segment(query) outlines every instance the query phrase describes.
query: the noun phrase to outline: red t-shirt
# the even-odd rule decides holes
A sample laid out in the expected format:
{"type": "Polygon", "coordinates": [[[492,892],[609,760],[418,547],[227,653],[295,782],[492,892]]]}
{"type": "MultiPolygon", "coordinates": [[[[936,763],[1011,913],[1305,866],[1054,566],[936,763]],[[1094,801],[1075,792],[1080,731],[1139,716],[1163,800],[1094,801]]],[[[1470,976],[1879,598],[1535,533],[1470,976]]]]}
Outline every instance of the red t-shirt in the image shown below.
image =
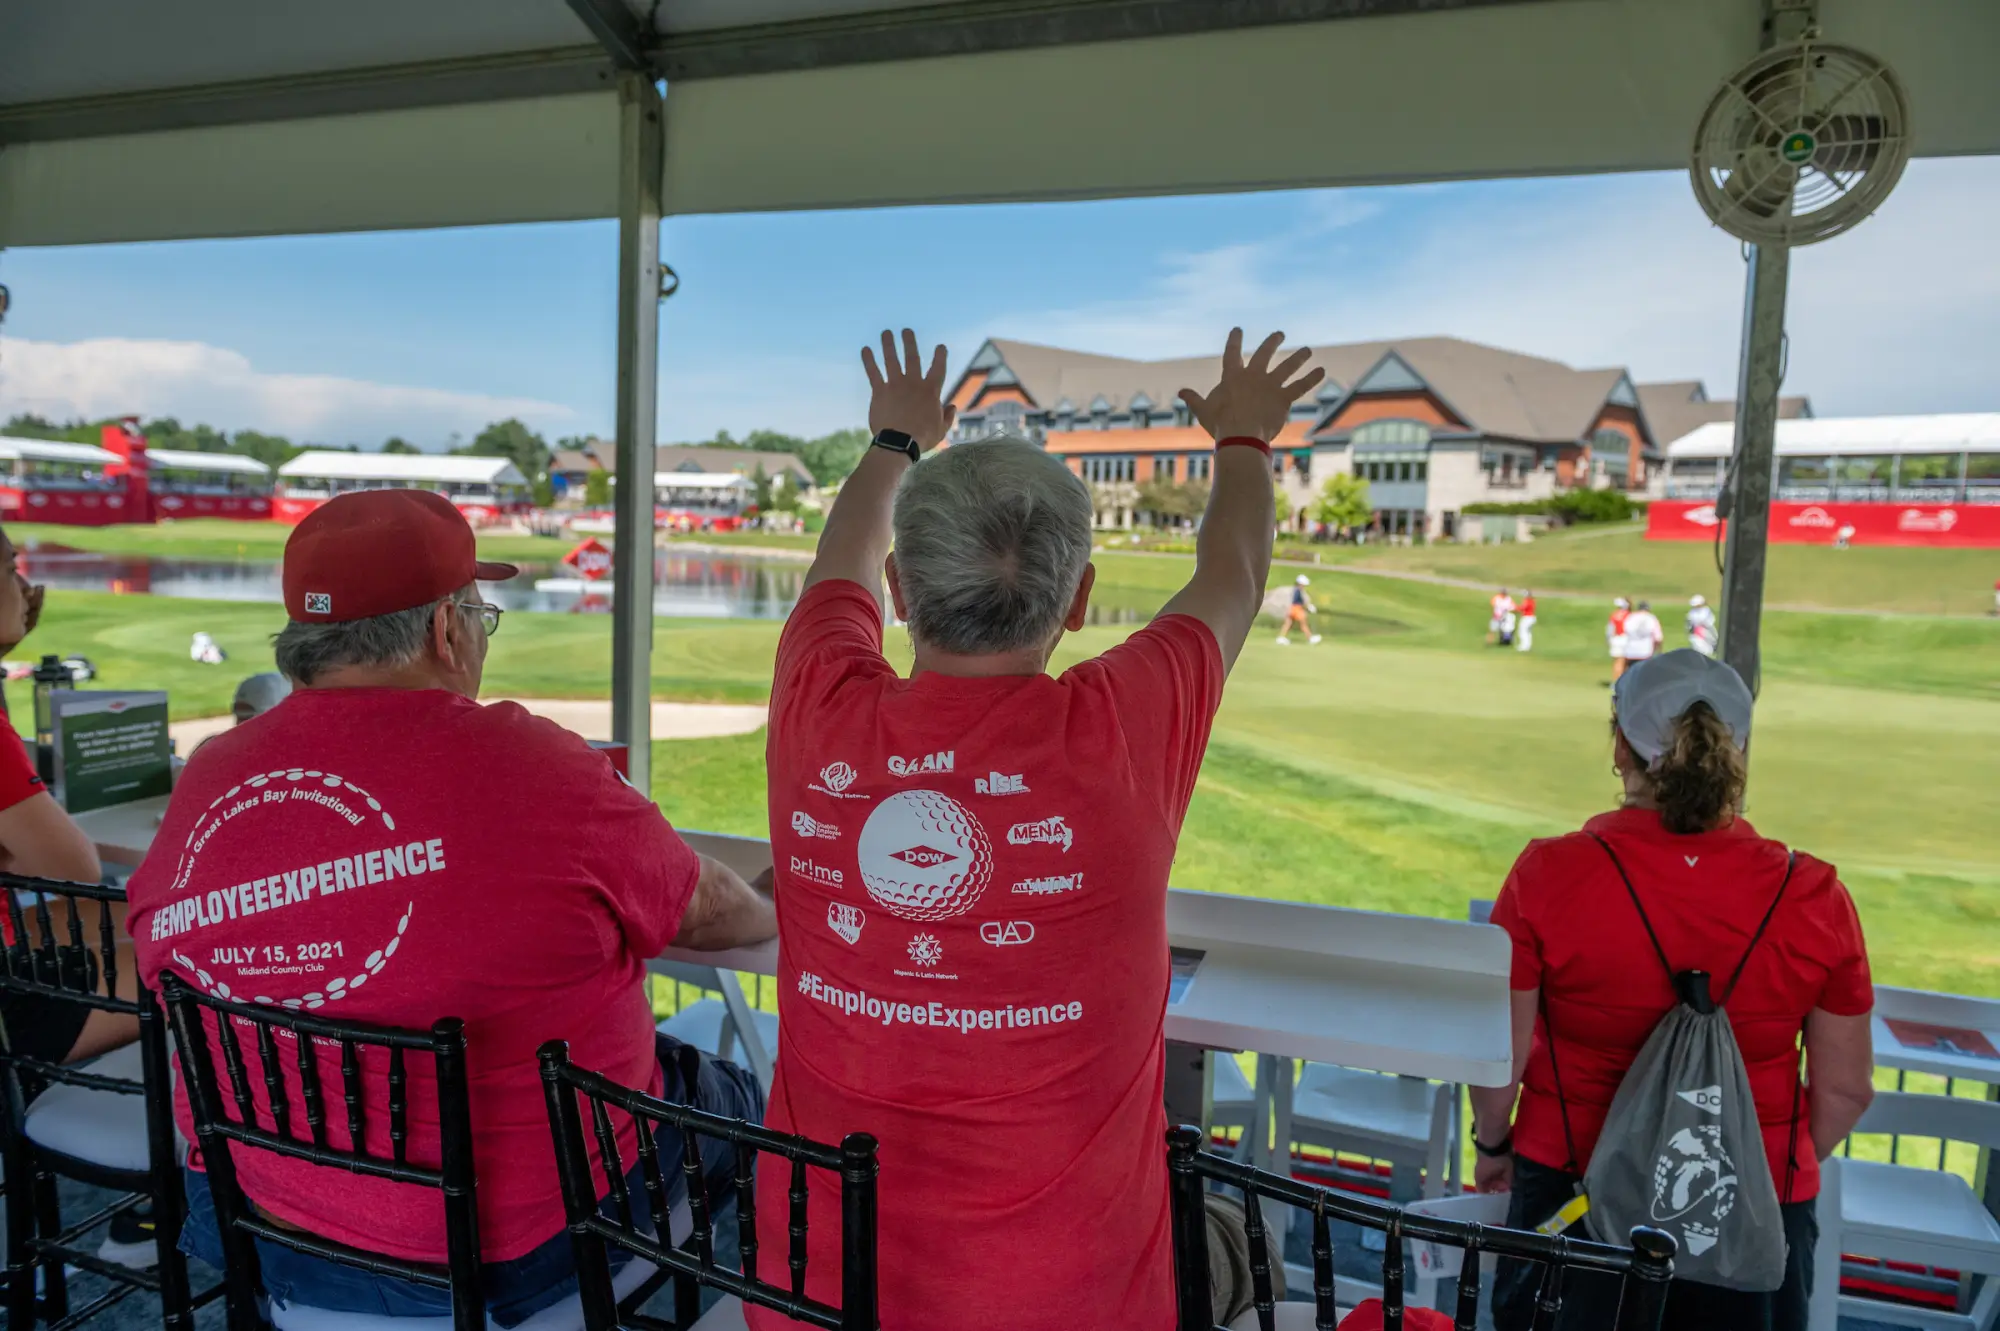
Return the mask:
{"type": "Polygon", "coordinates": [[[1520,606],[1519,613],[1524,617],[1532,617],[1536,615],[1536,600],[1531,596],[1524,599],[1520,606]]]}
{"type": "MultiPolygon", "coordinates": [[[[28,753],[23,741],[10,725],[0,725],[5,737],[0,740],[0,812],[10,809],[45,790],[34,760],[28,753]]],[[[10,911],[0,909],[0,942],[7,946],[13,946],[15,936],[10,911]]],[[[4,711],[0,709],[0,720],[4,720],[4,711]]],[[[35,936],[35,930],[30,927],[30,937],[35,936]]]]}
{"type": "MultiPolygon", "coordinates": [[[[167,967],[218,996],[311,1011],[331,1019],[424,1029],[445,1016],[465,1020],[483,1253],[489,1261],[517,1258],[560,1233],[564,1223],[535,1051],[551,1037],[569,1040],[576,1063],[626,1085],[657,1089],[659,1078],[643,965],[675,935],[699,873],[698,859],[651,804],[580,738],[510,702],[483,706],[443,690],[305,689],[254,720],[217,736],[182,774],[151,853],[131,882],[129,926],[148,985],[167,967]]],[[[441,1193],[237,1148],[233,1154],[246,1193],[275,1216],[328,1238],[404,1259],[445,1260],[441,1193]]],[[[434,1075],[428,1057],[409,1055],[411,1160],[438,1162],[434,1075]]],[[[387,1146],[386,1050],[365,1053],[370,1151],[387,1146]]],[[[321,1056],[332,1146],[348,1145],[337,1046],[321,1056]]],[[[293,1056],[283,1056],[294,1135],[304,1134],[302,1095],[293,1056]]],[[[265,1090],[252,1072],[260,1118],[270,1127],[265,1090]]],[[[636,1141],[623,1119],[621,1155],[629,1165],[636,1141]]],[[[175,1106],[190,1137],[184,1097],[175,1106]]]]}
{"type": "MultiPolygon", "coordinates": [[[[778,873],[780,1046],[768,1125],[830,1142],[863,1130],[880,1140],[880,1280],[884,1331],[1099,1326],[1164,1331],[1174,1323],[1164,1138],[1162,1030],[1169,976],[1164,904],[1169,870],[1225,674],[1213,634],[1194,618],[1167,616],[1061,676],[900,678],[882,656],[882,611],[860,585],[835,580],[814,586],[795,608],[779,645],[768,748],[772,835],[778,873]]],[[[765,1253],[786,1251],[786,1174],[760,1171],[759,1223],[765,1253]]],[[[810,1225],[828,1259],[838,1230],[838,1181],[815,1170],[810,1225]]],[[[838,1262],[815,1257],[808,1292],[837,1300],[838,1262]]],[[[752,1327],[777,1327],[783,1318],[751,1308],[752,1327]]]]}
{"type": "MultiPolygon", "coordinates": [[[[1615,849],[1675,970],[1706,969],[1718,1000],[1785,876],[1786,847],[1759,836],[1744,818],[1719,831],[1686,836],[1668,833],[1655,812],[1625,809],[1595,817],[1582,832],[1529,843],[1500,891],[1491,918],[1515,940],[1511,987],[1544,992],[1578,1165],[1587,1164],[1617,1087],[1655,1025],[1675,1003],[1672,988],[1609,856],[1587,833],[1596,832],[1615,849]]],[[[1764,1132],[1766,1155],[1783,1201],[1815,1198],[1820,1184],[1807,1100],[1799,1096],[1795,1175],[1790,1198],[1782,1197],[1797,1082],[1797,1037],[1810,1010],[1852,1017],[1873,1009],[1873,991],[1862,931],[1851,899],[1831,866],[1800,852],[1790,884],[1726,1007],[1747,1069],[1764,1132]]],[[[1550,1064],[1548,1027],[1538,1019],[1514,1128],[1516,1151],[1537,1163],[1561,1169],[1570,1158],[1550,1064]]]]}

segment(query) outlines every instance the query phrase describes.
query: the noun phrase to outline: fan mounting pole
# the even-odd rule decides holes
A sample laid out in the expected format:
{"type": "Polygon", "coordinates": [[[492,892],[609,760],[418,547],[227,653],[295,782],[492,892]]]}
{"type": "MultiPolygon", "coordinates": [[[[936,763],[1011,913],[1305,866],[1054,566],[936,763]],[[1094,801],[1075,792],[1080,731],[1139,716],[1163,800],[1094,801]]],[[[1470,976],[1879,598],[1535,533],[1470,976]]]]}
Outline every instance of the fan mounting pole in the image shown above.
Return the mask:
{"type": "MultiPolygon", "coordinates": [[[[1785,319],[1790,251],[1782,245],[1749,245],[1744,313],[1736,402],[1735,445],[1723,507],[1728,523],[1722,594],[1721,652],[1754,692],[1759,688],[1760,634],[1779,393],[1784,366],[1785,319]]],[[[1815,19],[1812,0],[1767,0],[1761,35],[1762,50],[1798,39],[1815,19]]]]}

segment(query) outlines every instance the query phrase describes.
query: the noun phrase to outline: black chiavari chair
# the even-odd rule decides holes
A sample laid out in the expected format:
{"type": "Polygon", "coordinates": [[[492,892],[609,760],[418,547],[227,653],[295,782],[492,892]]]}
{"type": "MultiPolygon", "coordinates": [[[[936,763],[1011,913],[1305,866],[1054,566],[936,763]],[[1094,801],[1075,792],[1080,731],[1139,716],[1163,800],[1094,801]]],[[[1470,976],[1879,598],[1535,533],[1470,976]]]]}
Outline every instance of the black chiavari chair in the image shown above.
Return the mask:
{"type": "MultiPolygon", "coordinates": [[[[828,1331],[876,1331],[878,1320],[876,1224],[876,1141],[866,1134],[849,1134],[837,1148],[639,1093],[570,1063],[567,1042],[550,1041],[539,1052],[554,1145],[581,1289],[586,1331],[678,1331],[718,1325],[737,1311],[724,1304],[699,1317],[700,1289],[706,1286],[828,1331]],[[841,1180],[841,1304],[836,1308],[806,1295],[808,1168],[837,1172],[841,1180]],[[755,1169],[758,1153],[790,1162],[788,1283],[777,1285],[760,1277],[756,1224],[755,1169]],[[673,1321],[620,1311],[613,1298],[607,1245],[616,1246],[671,1273],[676,1285],[673,1321]],[[718,1264],[699,1138],[729,1141],[735,1152],[734,1184],[740,1271],[718,1264]],[[636,1222],[612,1119],[613,1107],[634,1120],[649,1225],[636,1222]],[[692,1222],[689,1239],[677,1247],[657,1236],[670,1234],[666,1168],[682,1170],[692,1222]],[[610,1216],[598,1204],[583,1123],[586,1111],[613,1203],[610,1216]],[[663,1162],[656,1134],[662,1126],[678,1130],[681,1160],[663,1162]]],[[[680,1053],[684,1085],[699,1085],[700,1052],[687,1046],[680,1053]]]]}
{"type": "Polygon", "coordinates": [[[424,1032],[325,1020],[282,1008],[216,999],[168,972],[162,978],[226,1260],[228,1323],[231,1331],[262,1331],[257,1239],[307,1255],[449,1292],[456,1331],[484,1331],[486,1323],[477,1219],[476,1184],[463,1022],[443,1019],[424,1032]],[[443,1194],[447,1261],[441,1265],[390,1258],[272,1223],[254,1210],[240,1186],[233,1154],[237,1146],[439,1191],[443,1194]],[[411,1162],[408,1149],[412,1111],[407,1063],[411,1055],[430,1058],[435,1069],[441,1162],[435,1167],[411,1162]],[[371,1122],[365,1103],[363,1050],[386,1050],[388,1123],[371,1122]],[[295,1115],[278,1038],[280,1030],[291,1036],[300,1111],[295,1115]],[[321,1052],[338,1054],[340,1084],[335,1098],[322,1077],[321,1052]],[[239,1026],[253,1032],[255,1069],[247,1063],[239,1026]],[[334,1116],[343,1107],[344,1147],[331,1144],[334,1116]],[[226,1101],[211,1044],[212,1031],[229,1084],[226,1101]]]}
{"type": "Polygon", "coordinates": [[[6,1111],[0,1118],[0,1151],[7,1179],[8,1327],[23,1331],[43,1319],[55,1331],[75,1326],[138,1291],[158,1294],[168,1331],[192,1329],[194,1310],[221,1293],[220,1283],[195,1296],[178,1239],[186,1207],[171,1115],[171,1073],[161,1012],[151,993],[139,985],[132,1000],[116,997],[121,978],[114,908],[126,902],[122,889],[0,874],[0,890],[13,942],[0,953],[0,989],[138,1019],[136,1050],[118,1050],[83,1065],[68,1066],[16,1053],[10,1040],[0,1041],[0,1081],[5,1083],[6,1111]],[[108,1261],[77,1243],[96,1228],[151,1199],[155,1224],[156,1265],[146,1271],[108,1261]],[[67,1178],[125,1195],[67,1228],[62,1224],[57,1178],[67,1178]],[[103,1278],[110,1288],[83,1307],[71,1309],[66,1266],[103,1278]],[[95,908],[96,928],[85,925],[86,902],[95,908]]]}
{"type": "Polygon", "coordinates": [[[1315,1331],[1333,1331],[1337,1324],[1333,1221],[1344,1221],[1384,1233],[1382,1296],[1385,1331],[1400,1331],[1405,1321],[1405,1239],[1462,1248],[1466,1254],[1457,1285],[1453,1331],[1476,1331],[1479,1323],[1482,1254],[1529,1260],[1543,1267],[1533,1322],[1534,1331],[1554,1331],[1562,1308],[1564,1278],[1570,1270],[1614,1273],[1623,1282],[1617,1331],[1658,1331],[1663,1314],[1677,1244],[1669,1233],[1644,1227],[1632,1230],[1630,1248],[1420,1215],[1385,1203],[1247,1166],[1204,1149],[1205,1138],[1200,1129],[1184,1125],[1168,1133],[1173,1238],[1180,1331],[1213,1331],[1204,1194],[1212,1181],[1243,1192],[1252,1281],[1252,1305],[1260,1331],[1274,1331],[1283,1264],[1281,1250],[1275,1262],[1260,1203],[1264,1199],[1307,1211],[1312,1226],[1313,1312],[1315,1331]]]}

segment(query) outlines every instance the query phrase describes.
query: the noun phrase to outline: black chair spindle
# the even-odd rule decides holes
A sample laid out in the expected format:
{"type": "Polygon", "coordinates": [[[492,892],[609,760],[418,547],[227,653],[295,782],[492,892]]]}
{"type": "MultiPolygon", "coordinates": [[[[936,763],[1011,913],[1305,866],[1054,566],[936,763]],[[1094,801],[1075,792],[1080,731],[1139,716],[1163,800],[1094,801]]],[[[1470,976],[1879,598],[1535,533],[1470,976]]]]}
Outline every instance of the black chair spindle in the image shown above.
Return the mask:
{"type": "Polygon", "coordinates": [[[743,1273],[747,1278],[756,1279],[758,1247],[756,1225],[755,1148],[749,1144],[738,1142],[735,1149],[735,1181],[737,1201],[737,1227],[739,1252],[743,1273]]]}
{"type": "Polygon", "coordinates": [[[225,1067],[230,1081],[232,1094],[242,1125],[256,1127],[258,1122],[241,1048],[232,1020],[225,1014],[218,1014],[216,1023],[219,1041],[223,1049],[225,1067]]]}
{"type": "Polygon", "coordinates": [[[258,1053],[263,1081],[266,1089],[275,1133],[281,1137],[290,1137],[290,1106],[283,1076],[283,1065],[277,1050],[275,1037],[270,1026],[260,1024],[257,1028],[258,1053]]]}
{"type": "Polygon", "coordinates": [[[407,1165],[408,1121],[407,1073],[402,1047],[391,1047],[387,1078],[389,1097],[391,1152],[393,1161],[399,1165],[407,1165]]]}
{"type": "Polygon", "coordinates": [[[620,1223],[628,1227],[632,1225],[632,1213],[622,1157],[618,1149],[615,1132],[605,1102],[592,1098],[591,1105],[593,1128],[610,1195],[615,1203],[620,1223]]]}
{"type": "Polygon", "coordinates": [[[1453,1331],[1478,1331],[1478,1312],[1481,1289],[1481,1263],[1484,1240],[1484,1225],[1474,1224],[1464,1246],[1464,1252],[1457,1288],[1457,1299],[1453,1331]]]}
{"type": "MultiPolygon", "coordinates": [[[[1252,1304],[1262,1331],[1275,1331],[1274,1293],[1271,1271],[1270,1247],[1261,1204],[1256,1196],[1246,1192],[1244,1196],[1245,1221],[1249,1263],[1252,1279],[1252,1304]]],[[[1202,1222],[1206,1224],[1205,1211],[1202,1222]]]]}
{"type": "Polygon", "coordinates": [[[1333,1240],[1324,1196],[1315,1199],[1312,1215],[1312,1241],[1311,1245],[1316,1331],[1335,1331],[1338,1322],[1333,1240]]]}
{"type": "Polygon", "coordinates": [[[652,1126],[643,1120],[635,1120],[637,1146],[642,1168],[642,1179],[649,1213],[657,1233],[671,1236],[671,1209],[663,1170],[660,1163],[657,1138],[652,1126]]]}
{"type": "Polygon", "coordinates": [[[341,1056],[341,1070],[350,1150],[357,1154],[366,1154],[366,1134],[361,1070],[358,1049],[355,1040],[344,1038],[340,1040],[341,1056]]]}
{"type": "Polygon", "coordinates": [[[793,1296],[799,1298],[804,1298],[807,1261],[808,1227],[807,1222],[809,1197],[805,1160],[793,1159],[789,1191],[789,1251],[788,1258],[793,1296]]]}
{"type": "Polygon", "coordinates": [[[1532,1327],[1533,1331],[1555,1331],[1560,1317],[1563,1299],[1563,1287],[1568,1240],[1558,1235],[1556,1251],[1553,1259],[1545,1263],[1536,1298],[1532,1327]]]}
{"type": "Polygon", "coordinates": [[[1403,1242],[1403,1222],[1401,1213],[1397,1212],[1388,1220],[1382,1265],[1383,1283],[1383,1331],[1403,1331],[1405,1306],[1405,1268],[1403,1242]]]}
{"type": "Polygon", "coordinates": [[[309,1135],[315,1148],[326,1149],[328,1144],[326,1116],[317,1059],[317,1050],[311,1034],[303,1030],[296,1033],[296,1062],[301,1084],[301,1098],[309,1135]]]}

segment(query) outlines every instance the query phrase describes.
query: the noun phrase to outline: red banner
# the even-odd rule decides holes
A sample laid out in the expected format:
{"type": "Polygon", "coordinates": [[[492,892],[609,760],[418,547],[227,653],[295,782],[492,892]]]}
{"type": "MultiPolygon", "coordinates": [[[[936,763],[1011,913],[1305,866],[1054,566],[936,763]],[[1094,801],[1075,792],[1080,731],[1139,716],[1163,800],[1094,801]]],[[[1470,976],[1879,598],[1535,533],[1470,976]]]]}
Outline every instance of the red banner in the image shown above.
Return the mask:
{"type": "MultiPolygon", "coordinates": [[[[1909,504],[1854,502],[1801,503],[1772,502],[1769,531],[1772,543],[1835,545],[1843,536],[1852,545],[2000,547],[2000,504],[1909,504]]],[[[1652,540],[1713,541],[1719,524],[1713,502],[1656,501],[1649,504],[1646,537],[1652,540]]]]}
{"type": "Polygon", "coordinates": [[[162,519],[212,517],[251,520],[264,520],[272,517],[272,499],[262,495],[196,495],[164,494],[154,490],[152,500],[155,516],[162,519]]]}

